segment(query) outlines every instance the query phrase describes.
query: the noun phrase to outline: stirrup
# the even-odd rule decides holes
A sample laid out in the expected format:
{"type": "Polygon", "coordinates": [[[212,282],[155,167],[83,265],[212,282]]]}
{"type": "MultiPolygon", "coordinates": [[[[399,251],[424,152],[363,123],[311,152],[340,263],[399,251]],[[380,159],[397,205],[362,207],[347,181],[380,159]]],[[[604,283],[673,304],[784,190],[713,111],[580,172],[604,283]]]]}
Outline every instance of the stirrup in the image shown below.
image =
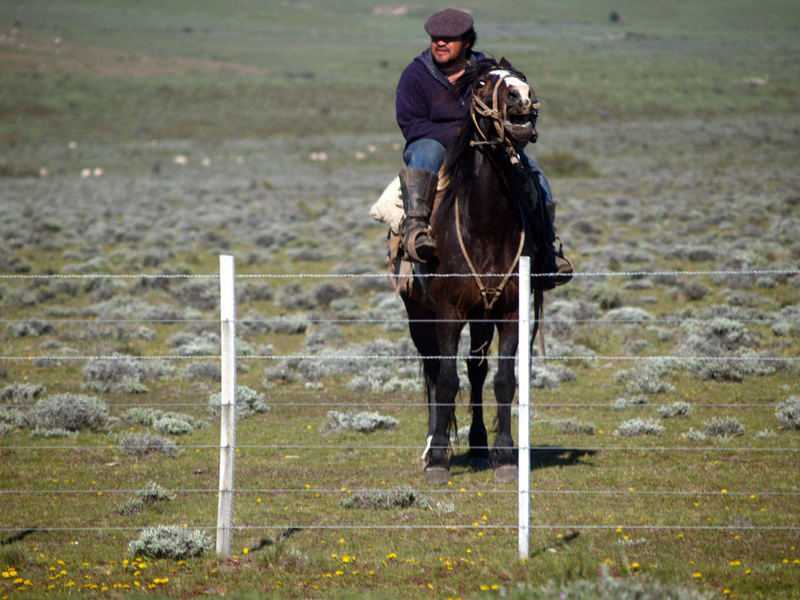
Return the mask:
{"type": "Polygon", "coordinates": [[[404,241],[405,250],[411,260],[416,262],[427,263],[435,254],[435,245],[430,237],[429,232],[427,228],[419,228],[409,232],[404,241]],[[419,248],[417,248],[418,238],[423,235],[423,238],[419,240],[421,243],[419,248]]]}
{"type": "Polygon", "coordinates": [[[569,282],[572,278],[574,271],[574,266],[571,260],[566,257],[563,252],[563,245],[561,242],[560,238],[557,238],[558,244],[558,249],[555,254],[556,270],[557,274],[554,278],[554,284],[557,286],[563,285],[569,282]]]}

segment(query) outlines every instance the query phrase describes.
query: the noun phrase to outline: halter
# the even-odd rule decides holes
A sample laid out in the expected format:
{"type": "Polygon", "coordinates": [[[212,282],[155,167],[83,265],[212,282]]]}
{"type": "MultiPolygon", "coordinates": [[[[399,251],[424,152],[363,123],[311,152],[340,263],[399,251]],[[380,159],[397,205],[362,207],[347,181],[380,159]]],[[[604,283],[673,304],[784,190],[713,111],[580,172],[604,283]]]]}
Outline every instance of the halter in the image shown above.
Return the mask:
{"type": "MultiPolygon", "coordinates": [[[[481,135],[482,141],[470,140],[471,147],[485,145],[494,146],[503,146],[512,165],[518,165],[520,158],[512,142],[507,136],[503,125],[507,118],[507,105],[503,103],[502,112],[498,109],[498,98],[500,88],[506,78],[511,77],[512,73],[506,71],[500,77],[494,87],[492,94],[492,107],[488,106],[478,95],[474,94],[470,112],[471,118],[476,130],[481,135]],[[479,124],[477,115],[490,118],[494,125],[497,137],[490,140],[479,124]]],[[[535,101],[532,106],[532,110],[538,111],[540,104],[535,101]]]]}

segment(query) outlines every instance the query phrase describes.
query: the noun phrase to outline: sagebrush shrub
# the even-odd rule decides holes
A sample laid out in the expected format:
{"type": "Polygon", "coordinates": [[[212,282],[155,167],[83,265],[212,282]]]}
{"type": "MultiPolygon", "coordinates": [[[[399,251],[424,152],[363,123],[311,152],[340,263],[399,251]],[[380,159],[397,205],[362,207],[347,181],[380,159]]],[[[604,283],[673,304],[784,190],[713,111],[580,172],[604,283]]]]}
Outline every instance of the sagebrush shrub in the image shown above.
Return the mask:
{"type": "Polygon", "coordinates": [[[701,442],[707,440],[707,436],[704,432],[693,429],[695,428],[691,428],[682,434],[681,434],[683,438],[692,441],[701,442]]]}
{"type": "Polygon", "coordinates": [[[531,386],[535,388],[552,388],[557,387],[562,383],[576,380],[576,376],[572,370],[563,365],[553,365],[543,366],[534,364],[531,368],[531,386]]]}
{"type": "Polygon", "coordinates": [[[517,583],[516,587],[508,591],[505,596],[513,600],[625,600],[709,600],[712,596],[695,588],[673,583],[665,583],[644,575],[633,577],[618,578],[611,575],[607,566],[603,564],[599,577],[590,580],[576,579],[563,583],[551,582],[541,587],[534,587],[529,583],[517,583]]]}
{"type": "Polygon", "coordinates": [[[203,380],[220,381],[221,377],[221,368],[218,363],[207,361],[198,361],[190,363],[185,369],[184,372],[186,378],[192,380],[203,380]]]}
{"type": "Polygon", "coordinates": [[[0,401],[12,403],[18,403],[32,400],[44,393],[45,388],[42,384],[23,383],[21,384],[11,384],[4,387],[0,391],[0,401]]]}
{"type": "Polygon", "coordinates": [[[31,429],[37,429],[47,430],[62,429],[70,431],[77,431],[85,428],[97,430],[106,426],[109,420],[108,404],[96,398],[78,394],[64,393],[41,399],[29,410],[24,413],[25,426],[31,429]]]}
{"type": "Polygon", "coordinates": [[[162,526],[144,529],[140,534],[138,539],[130,542],[127,551],[135,556],[145,556],[153,558],[168,558],[180,560],[200,555],[212,546],[211,538],[203,531],[185,528],[178,525],[162,526]]]}
{"type": "Polygon", "coordinates": [[[53,334],[57,331],[52,324],[43,320],[34,319],[32,320],[27,320],[14,323],[9,326],[9,331],[13,337],[38,337],[44,335],[53,334]]]}
{"type": "Polygon", "coordinates": [[[562,433],[567,434],[584,434],[593,435],[595,432],[595,425],[592,423],[585,423],[573,420],[565,420],[561,421],[557,421],[552,424],[562,433]]]}
{"type": "Polygon", "coordinates": [[[168,502],[174,500],[175,496],[157,483],[149,481],[143,489],[136,491],[134,496],[116,510],[117,513],[125,515],[132,515],[143,511],[159,503],[168,502]]]}
{"type": "Polygon", "coordinates": [[[90,359],[84,367],[82,373],[89,382],[88,386],[96,391],[101,392],[147,393],[147,389],[141,382],[148,380],[153,380],[174,374],[175,367],[164,361],[143,361],[130,356],[119,355],[112,358],[98,358],[90,359]]]}
{"type": "Polygon", "coordinates": [[[177,458],[180,453],[178,446],[175,442],[161,436],[148,433],[142,434],[136,433],[132,433],[123,437],[120,441],[120,450],[124,453],[136,457],[143,457],[151,453],[157,453],[166,455],[173,458],[177,458]]]}
{"type": "Polygon", "coordinates": [[[618,426],[616,430],[616,434],[622,436],[634,436],[642,434],[647,435],[658,435],[665,429],[657,419],[649,419],[645,420],[638,418],[625,421],[618,426]]]}
{"type": "Polygon", "coordinates": [[[792,396],[782,403],[777,405],[775,415],[784,428],[794,430],[800,429],[800,397],[796,396],[792,396]]]}
{"type": "Polygon", "coordinates": [[[714,416],[711,421],[705,423],[705,434],[711,437],[728,438],[738,436],[744,434],[745,428],[736,418],[727,416],[719,417],[714,416]]]}
{"type": "Polygon", "coordinates": [[[30,437],[35,438],[73,438],[77,437],[78,432],[61,428],[41,428],[37,427],[30,432],[30,437]]]}
{"type": "Polygon", "coordinates": [[[127,423],[138,424],[146,426],[151,426],[156,419],[163,415],[163,411],[156,409],[141,407],[134,407],[129,409],[122,415],[122,419],[127,423]]]}
{"type": "Polygon", "coordinates": [[[662,418],[671,418],[688,415],[691,411],[691,404],[683,401],[677,401],[668,405],[662,405],[659,409],[659,413],[662,418]]]}
{"type": "Polygon", "coordinates": [[[347,508],[390,509],[416,508],[428,509],[433,506],[432,500],[409,488],[401,488],[394,490],[383,490],[360,492],[348,495],[340,500],[340,506],[347,508]]]}
{"type": "Polygon", "coordinates": [[[392,417],[381,415],[376,412],[362,412],[355,414],[347,414],[336,411],[329,411],[327,414],[327,424],[329,429],[338,432],[344,430],[352,430],[365,433],[369,433],[379,429],[386,429],[390,430],[395,428],[399,425],[399,421],[392,417]]]}
{"type": "Polygon", "coordinates": [[[628,391],[643,394],[656,394],[672,392],[675,388],[669,383],[662,380],[661,377],[669,373],[671,366],[665,363],[653,362],[648,362],[634,368],[618,371],[615,375],[615,381],[623,383],[628,391]]]}
{"type": "MultiPolygon", "coordinates": [[[[246,386],[241,386],[237,385],[235,391],[236,415],[237,419],[243,419],[251,416],[257,413],[263,413],[269,410],[269,406],[265,403],[265,395],[246,386]]],[[[220,414],[222,395],[220,391],[211,395],[208,400],[208,409],[210,414],[215,416],[220,414]]]]}
{"type": "Polygon", "coordinates": [[[183,418],[183,416],[175,413],[170,414],[166,414],[160,417],[153,422],[153,428],[160,433],[176,435],[182,435],[190,433],[195,429],[190,419],[183,418]]]}
{"type": "Polygon", "coordinates": [[[619,410],[623,410],[646,405],[648,403],[647,398],[644,394],[637,394],[630,397],[619,397],[612,402],[612,408],[619,410]]]}
{"type": "Polygon", "coordinates": [[[25,415],[23,411],[19,409],[6,406],[0,406],[0,423],[7,424],[13,427],[25,427],[25,415]]]}

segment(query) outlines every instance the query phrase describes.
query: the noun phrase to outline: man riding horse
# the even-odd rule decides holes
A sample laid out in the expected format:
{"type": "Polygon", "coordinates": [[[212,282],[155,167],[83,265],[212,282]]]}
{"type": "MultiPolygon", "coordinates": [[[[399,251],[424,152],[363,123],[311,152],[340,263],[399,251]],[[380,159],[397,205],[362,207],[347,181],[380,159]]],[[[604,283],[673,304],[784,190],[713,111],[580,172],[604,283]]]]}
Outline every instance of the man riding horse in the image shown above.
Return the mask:
{"type": "MultiPolygon", "coordinates": [[[[436,245],[430,234],[429,221],[436,193],[438,174],[447,149],[456,137],[463,122],[468,118],[472,99],[471,89],[459,98],[453,91],[456,83],[469,66],[473,66],[485,58],[484,54],[474,49],[476,35],[472,17],[466,12],[450,8],[431,15],[424,27],[431,39],[430,45],[404,69],[398,84],[396,98],[396,118],[406,141],[403,157],[406,166],[399,175],[405,218],[402,231],[406,253],[411,260],[427,264],[436,254],[436,245]]],[[[532,188],[537,191],[534,198],[541,195],[552,225],[555,215],[555,206],[549,184],[538,164],[521,151],[519,158],[527,172],[532,188]]],[[[553,228],[546,242],[559,245],[554,250],[557,271],[563,275],[555,280],[558,284],[567,282],[573,270],[570,262],[564,258],[560,240],[553,228]]]]}

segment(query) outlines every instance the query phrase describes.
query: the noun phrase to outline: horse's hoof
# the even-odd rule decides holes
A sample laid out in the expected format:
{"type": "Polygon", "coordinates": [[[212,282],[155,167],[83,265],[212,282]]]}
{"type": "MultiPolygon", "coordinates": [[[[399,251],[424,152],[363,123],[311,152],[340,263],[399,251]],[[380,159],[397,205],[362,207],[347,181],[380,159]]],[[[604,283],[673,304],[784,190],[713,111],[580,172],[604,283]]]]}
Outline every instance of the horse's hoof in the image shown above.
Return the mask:
{"type": "Polygon", "coordinates": [[[516,465],[504,465],[497,467],[494,471],[495,483],[507,483],[515,481],[518,479],[518,469],[516,465]]]}
{"type": "Polygon", "coordinates": [[[482,471],[490,469],[492,466],[491,460],[487,457],[474,457],[470,459],[470,465],[473,471],[482,471]]]}
{"type": "Polygon", "coordinates": [[[443,485],[447,484],[450,478],[449,469],[444,467],[429,467],[425,469],[425,483],[432,485],[443,485]]]}

